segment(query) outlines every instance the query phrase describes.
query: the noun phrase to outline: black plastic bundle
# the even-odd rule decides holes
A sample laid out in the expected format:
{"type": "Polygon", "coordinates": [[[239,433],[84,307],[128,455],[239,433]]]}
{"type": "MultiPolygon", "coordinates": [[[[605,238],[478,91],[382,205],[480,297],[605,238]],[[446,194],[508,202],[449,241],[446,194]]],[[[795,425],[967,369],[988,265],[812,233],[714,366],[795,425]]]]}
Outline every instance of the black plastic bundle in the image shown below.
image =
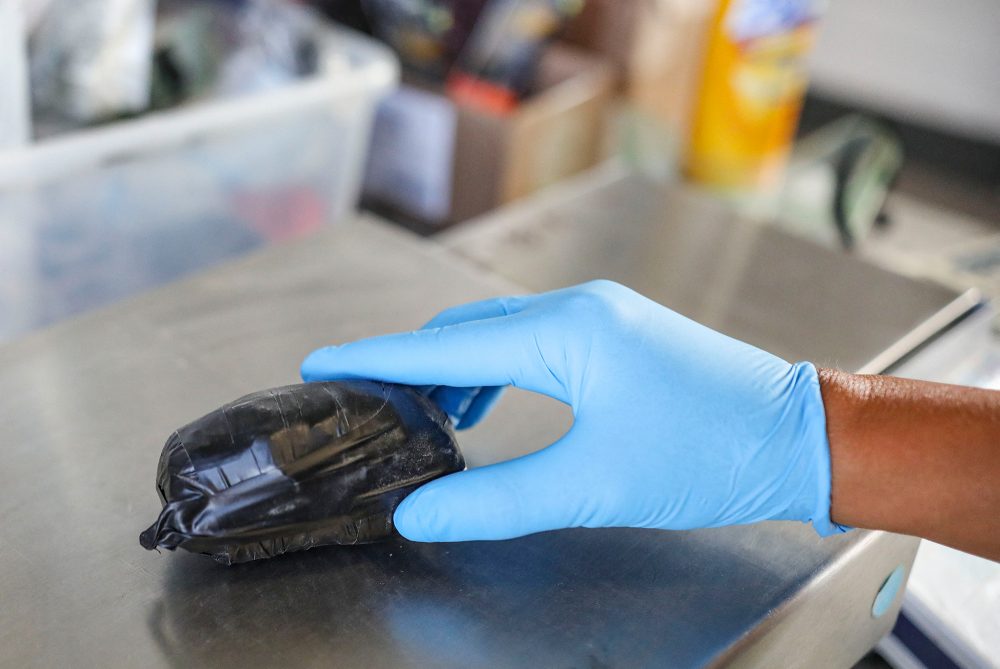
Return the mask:
{"type": "Polygon", "coordinates": [[[156,522],[139,536],[141,545],[147,549],[179,547],[209,556],[225,564],[245,562],[324,545],[349,545],[374,542],[389,537],[393,531],[393,512],[403,498],[422,484],[449,473],[461,471],[465,466],[446,415],[434,404],[411,387],[365,381],[301,384],[252,394],[224,406],[173,433],[162,450],[157,473],[157,489],[164,506],[156,522]]]}

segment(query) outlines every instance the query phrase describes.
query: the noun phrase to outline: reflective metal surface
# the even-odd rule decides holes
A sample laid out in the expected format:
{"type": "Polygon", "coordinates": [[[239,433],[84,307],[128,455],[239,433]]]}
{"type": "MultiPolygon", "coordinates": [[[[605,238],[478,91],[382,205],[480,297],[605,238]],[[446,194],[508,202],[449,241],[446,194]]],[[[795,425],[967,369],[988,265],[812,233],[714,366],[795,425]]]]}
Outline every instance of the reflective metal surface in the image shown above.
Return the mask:
{"type": "MultiPolygon", "coordinates": [[[[899,602],[882,620],[870,619],[871,602],[891,569],[912,559],[913,539],[861,532],[821,541],[808,527],[785,523],[695,532],[577,529],[493,544],[417,545],[398,540],[366,547],[316,550],[229,569],[197,555],[148,553],[138,546],[138,534],[160,511],[153,478],[158,454],[170,430],[248,391],[295,382],[300,358],[316,345],[418,326],[436,310],[457,302],[521,290],[463,263],[444,249],[368,221],[268,251],[132,301],[52,328],[0,348],[0,417],[4,430],[0,490],[0,666],[190,667],[361,666],[517,667],[694,666],[731,661],[772,666],[851,664],[889,628],[899,602]]],[[[532,451],[556,438],[570,423],[565,406],[513,392],[480,428],[459,438],[471,466],[532,451]]]]}
{"type": "MultiPolygon", "coordinates": [[[[446,236],[445,243],[463,256],[536,292],[601,278],[614,279],[698,321],[790,360],[806,360],[852,370],[881,371],[892,362],[883,358],[875,365],[869,365],[889,346],[947,307],[952,317],[958,317],[978,300],[972,295],[961,297],[948,288],[896,275],[844,253],[833,252],[769,226],[740,219],[727,208],[691,188],[665,187],[609,167],[538,199],[485,218],[446,236]]],[[[921,337],[929,336],[943,324],[939,322],[921,337]]]]}

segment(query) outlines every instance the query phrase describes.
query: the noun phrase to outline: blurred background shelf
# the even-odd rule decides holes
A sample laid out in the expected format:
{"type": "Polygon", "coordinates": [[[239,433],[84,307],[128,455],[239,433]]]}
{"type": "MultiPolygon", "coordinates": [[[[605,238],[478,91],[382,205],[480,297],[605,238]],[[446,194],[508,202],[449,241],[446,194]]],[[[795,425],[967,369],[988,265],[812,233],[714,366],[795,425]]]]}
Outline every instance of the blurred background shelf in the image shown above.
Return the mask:
{"type": "Polygon", "coordinates": [[[315,26],[318,70],[314,76],[269,91],[218,101],[207,101],[66,134],[0,152],[0,341],[164,283],[260,247],[314,232],[323,226],[344,221],[356,208],[376,104],[396,83],[399,67],[389,51],[370,39],[340,28],[315,26]]]}

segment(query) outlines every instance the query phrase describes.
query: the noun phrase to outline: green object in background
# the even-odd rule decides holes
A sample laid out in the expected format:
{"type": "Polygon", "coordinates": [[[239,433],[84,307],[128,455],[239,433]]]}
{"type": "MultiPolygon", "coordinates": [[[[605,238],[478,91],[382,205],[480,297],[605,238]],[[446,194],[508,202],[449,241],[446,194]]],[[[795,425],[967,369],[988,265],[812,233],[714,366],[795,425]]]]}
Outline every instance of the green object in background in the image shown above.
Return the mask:
{"type": "Polygon", "coordinates": [[[162,16],[157,28],[154,54],[150,108],[155,109],[164,109],[208,93],[218,71],[220,62],[224,56],[225,46],[216,24],[216,15],[209,6],[191,6],[173,16],[162,16]]]}
{"type": "Polygon", "coordinates": [[[865,237],[882,218],[883,206],[904,161],[902,142],[889,125],[857,114],[837,120],[800,140],[795,148],[787,170],[785,185],[776,216],[783,227],[831,245],[840,244],[848,249],[865,237]]]}
{"type": "Polygon", "coordinates": [[[297,11],[293,3],[282,0],[254,0],[235,6],[222,0],[161,0],[158,14],[153,57],[151,109],[163,109],[199,99],[231,97],[275,89],[315,73],[318,67],[314,35],[321,24],[317,17],[297,11]]]}

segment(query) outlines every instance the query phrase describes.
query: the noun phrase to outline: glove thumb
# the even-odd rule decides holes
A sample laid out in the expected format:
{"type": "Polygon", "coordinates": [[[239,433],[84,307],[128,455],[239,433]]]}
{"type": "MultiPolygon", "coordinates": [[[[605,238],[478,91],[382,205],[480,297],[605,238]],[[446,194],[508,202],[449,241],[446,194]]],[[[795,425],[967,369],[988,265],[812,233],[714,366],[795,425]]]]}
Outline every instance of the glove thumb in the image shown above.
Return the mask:
{"type": "Polygon", "coordinates": [[[508,539],[548,530],[579,526],[587,518],[586,509],[588,503],[579,482],[565,465],[572,453],[566,437],[549,448],[517,459],[450,475],[426,484],[404,499],[395,512],[394,521],[397,530],[408,540],[420,542],[448,542],[508,539]]]}

